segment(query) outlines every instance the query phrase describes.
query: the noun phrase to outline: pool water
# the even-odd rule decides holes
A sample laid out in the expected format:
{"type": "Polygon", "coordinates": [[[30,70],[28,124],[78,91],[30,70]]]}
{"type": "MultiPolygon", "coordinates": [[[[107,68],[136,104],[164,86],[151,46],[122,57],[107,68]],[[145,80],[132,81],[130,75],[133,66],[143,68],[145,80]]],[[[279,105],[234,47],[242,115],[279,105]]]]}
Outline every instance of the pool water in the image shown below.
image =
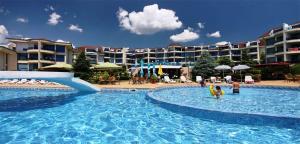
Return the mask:
{"type": "Polygon", "coordinates": [[[67,91],[58,91],[44,90],[39,92],[28,90],[0,90],[0,97],[4,97],[0,100],[0,143],[8,143],[12,144],[19,143],[97,143],[161,143],[286,143],[300,143],[300,120],[293,118],[280,118],[240,115],[223,113],[217,113],[213,111],[193,110],[182,107],[160,103],[147,98],[146,95],[147,91],[123,92],[107,91],[96,93],[78,93],[67,91]],[[7,96],[12,96],[12,99],[3,98],[7,96]],[[22,96],[27,96],[23,100],[22,96]]]}
{"type": "Polygon", "coordinates": [[[300,119],[300,89],[273,88],[245,87],[240,88],[240,94],[233,94],[231,89],[228,87],[223,87],[223,89],[226,94],[217,100],[212,97],[207,87],[202,88],[200,87],[186,87],[184,88],[179,88],[161,89],[153,92],[152,95],[157,100],[175,104],[183,106],[187,106],[195,108],[225,112],[238,113],[256,114],[272,116],[289,117],[295,117],[300,119]]]}

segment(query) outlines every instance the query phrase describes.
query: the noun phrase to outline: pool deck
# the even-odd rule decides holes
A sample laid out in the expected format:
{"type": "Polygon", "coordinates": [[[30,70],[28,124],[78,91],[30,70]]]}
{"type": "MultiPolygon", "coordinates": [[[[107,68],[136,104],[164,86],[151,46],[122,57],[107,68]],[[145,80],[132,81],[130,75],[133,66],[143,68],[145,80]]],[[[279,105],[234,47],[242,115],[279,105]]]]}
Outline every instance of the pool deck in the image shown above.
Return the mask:
{"type": "MultiPolygon", "coordinates": [[[[119,85],[118,83],[113,85],[111,84],[92,84],[95,86],[99,88],[116,89],[152,89],[161,87],[180,86],[198,86],[200,85],[194,82],[192,83],[159,83],[153,84],[149,83],[139,84],[129,84],[129,82],[127,81],[121,81],[119,85]]],[[[70,87],[62,85],[51,85],[31,84],[0,84],[0,88],[49,88],[62,89],[66,89],[70,88],[70,87]]],[[[255,85],[264,86],[279,86],[296,87],[300,87],[300,83],[298,82],[291,82],[287,83],[286,81],[282,80],[274,80],[272,81],[262,81],[258,83],[253,84],[255,85]]],[[[216,83],[219,85],[227,85],[229,84],[221,83],[216,83]]],[[[253,85],[251,84],[241,84],[242,86],[245,85],[253,85]]],[[[208,86],[211,83],[207,83],[208,86]]]]}
{"type": "MultiPolygon", "coordinates": [[[[159,83],[153,84],[149,83],[139,84],[129,84],[129,82],[127,81],[121,81],[119,85],[118,83],[113,85],[109,84],[105,85],[101,84],[102,85],[96,84],[93,85],[96,86],[100,88],[117,89],[150,89],[162,87],[177,86],[196,86],[200,85],[194,82],[192,83],[159,83]]],[[[254,84],[255,85],[266,86],[279,86],[296,87],[300,87],[300,83],[298,82],[289,82],[289,83],[283,80],[274,80],[272,81],[262,81],[254,84]]],[[[216,83],[219,85],[227,85],[229,84],[221,83],[216,83]]],[[[253,85],[253,84],[240,84],[243,85],[253,85]]],[[[211,83],[207,83],[208,86],[211,83]]]]}

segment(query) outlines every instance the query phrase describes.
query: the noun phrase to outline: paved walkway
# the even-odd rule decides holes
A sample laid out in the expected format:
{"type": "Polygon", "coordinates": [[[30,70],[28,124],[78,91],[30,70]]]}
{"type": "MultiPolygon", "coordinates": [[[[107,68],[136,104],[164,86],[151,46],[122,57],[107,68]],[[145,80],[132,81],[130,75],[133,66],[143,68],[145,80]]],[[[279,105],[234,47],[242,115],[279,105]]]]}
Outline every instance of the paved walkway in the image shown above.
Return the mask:
{"type": "MultiPolygon", "coordinates": [[[[129,82],[127,81],[121,81],[120,84],[110,85],[112,84],[104,85],[94,84],[94,86],[96,86],[100,88],[127,88],[131,89],[146,88],[148,89],[167,86],[178,86],[195,85],[199,85],[199,84],[192,82],[194,83],[177,83],[173,84],[163,83],[150,84],[152,83],[138,84],[129,84],[129,82]]],[[[275,80],[271,81],[262,81],[258,83],[255,83],[255,85],[263,85],[280,86],[289,86],[300,87],[300,83],[295,82],[297,83],[291,82],[287,83],[286,81],[282,80],[275,80]]],[[[221,83],[222,85],[226,85],[227,84],[221,83]]],[[[248,85],[252,85],[250,84],[245,84],[248,85]]]]}

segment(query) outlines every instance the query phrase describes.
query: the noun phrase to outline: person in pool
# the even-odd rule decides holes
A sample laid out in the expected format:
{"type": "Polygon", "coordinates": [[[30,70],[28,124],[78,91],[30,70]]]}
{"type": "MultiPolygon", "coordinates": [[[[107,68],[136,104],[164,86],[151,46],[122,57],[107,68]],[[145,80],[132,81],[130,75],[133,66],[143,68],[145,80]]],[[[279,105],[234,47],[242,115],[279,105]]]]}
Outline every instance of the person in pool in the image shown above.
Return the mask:
{"type": "Polygon", "coordinates": [[[218,100],[222,94],[222,91],[220,86],[216,86],[216,90],[214,90],[215,95],[218,100]]]}
{"type": "Polygon", "coordinates": [[[205,80],[203,78],[200,82],[201,87],[205,87],[206,85],[205,80]]]}
{"type": "Polygon", "coordinates": [[[234,78],[233,80],[232,87],[231,87],[233,90],[233,94],[238,93],[239,94],[240,85],[234,78]]]}

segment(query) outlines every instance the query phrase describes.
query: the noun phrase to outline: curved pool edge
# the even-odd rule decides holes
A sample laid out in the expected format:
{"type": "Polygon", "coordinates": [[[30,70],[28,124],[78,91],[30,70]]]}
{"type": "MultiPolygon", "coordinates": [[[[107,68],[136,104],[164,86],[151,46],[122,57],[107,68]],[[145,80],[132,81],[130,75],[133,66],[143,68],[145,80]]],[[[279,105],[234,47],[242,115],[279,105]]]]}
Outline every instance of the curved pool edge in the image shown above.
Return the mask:
{"type": "MultiPolygon", "coordinates": [[[[146,94],[146,98],[148,98],[151,100],[152,100],[157,103],[176,106],[187,108],[194,110],[199,110],[203,111],[220,113],[229,114],[235,114],[244,115],[255,116],[268,117],[281,118],[296,119],[300,119],[300,116],[290,116],[280,115],[276,115],[261,113],[248,113],[238,112],[226,111],[210,109],[206,109],[183,104],[179,103],[170,102],[160,99],[153,95],[153,93],[158,91],[161,90],[169,89],[184,88],[195,88],[199,87],[200,89],[200,86],[197,86],[194,85],[190,86],[173,86],[156,88],[148,91],[146,94]]],[[[250,87],[257,88],[274,88],[285,89],[296,90],[300,90],[300,85],[299,87],[287,86],[272,86],[266,85],[262,86],[258,85],[250,85],[244,86],[244,85],[240,87],[247,88],[252,88],[250,87]]],[[[219,86],[226,87],[231,87],[228,85],[221,85],[219,86]]]]}

